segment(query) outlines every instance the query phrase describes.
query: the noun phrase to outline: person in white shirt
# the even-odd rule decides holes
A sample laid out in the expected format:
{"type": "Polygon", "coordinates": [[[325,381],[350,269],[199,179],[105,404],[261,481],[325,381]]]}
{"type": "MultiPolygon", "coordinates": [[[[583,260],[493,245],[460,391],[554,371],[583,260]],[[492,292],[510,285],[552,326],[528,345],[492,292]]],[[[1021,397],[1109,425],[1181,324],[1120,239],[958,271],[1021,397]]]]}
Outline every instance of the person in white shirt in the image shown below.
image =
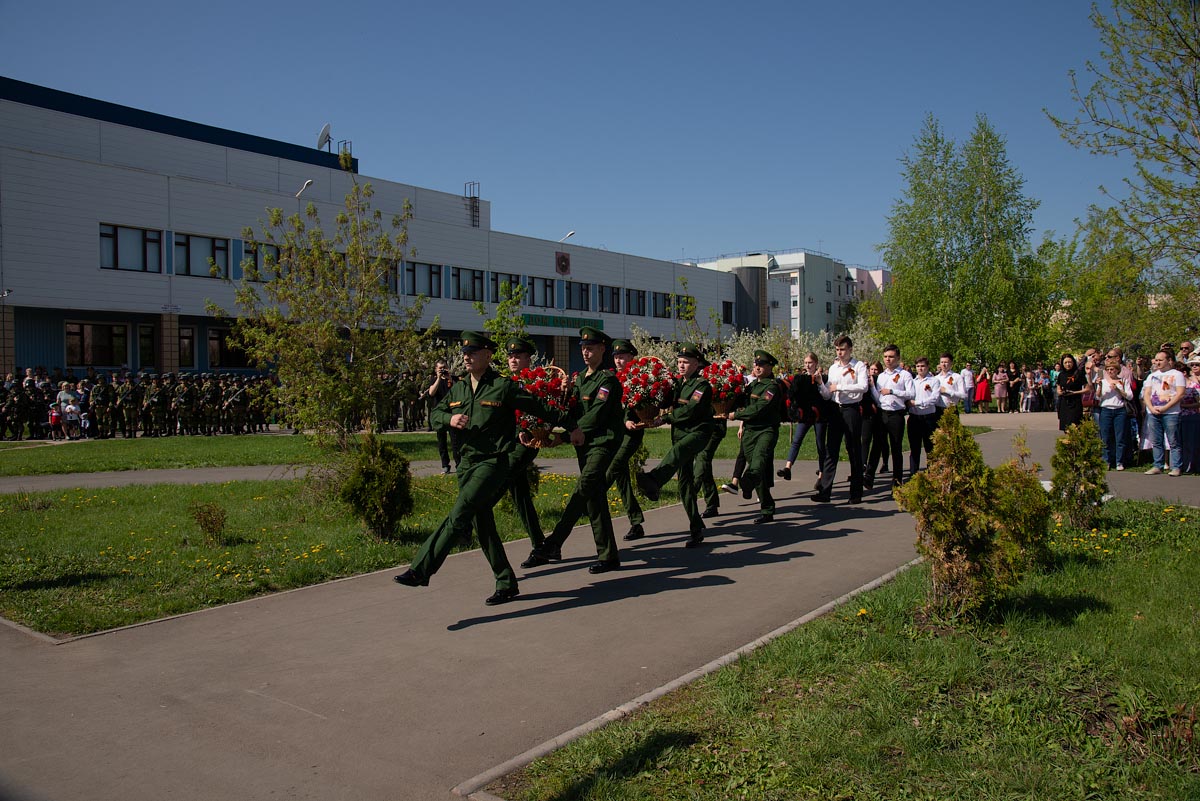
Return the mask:
{"type": "MultiPolygon", "coordinates": [[[[900,351],[896,344],[888,344],[883,351],[884,370],[878,375],[872,387],[872,392],[879,406],[883,431],[889,444],[892,463],[892,487],[899,486],[903,478],[903,464],[902,453],[907,403],[915,396],[912,374],[900,367],[900,351]]],[[[873,487],[875,474],[881,458],[882,444],[877,437],[872,443],[867,463],[865,485],[868,490],[873,487]]]]}
{"type": "Polygon", "coordinates": [[[835,405],[826,433],[826,456],[817,490],[811,499],[823,503],[830,503],[843,437],[851,470],[849,503],[861,503],[863,487],[863,459],[861,449],[861,436],[862,420],[860,402],[869,388],[867,365],[853,357],[853,343],[849,337],[843,336],[834,341],[837,358],[829,369],[827,382],[819,386],[821,396],[835,405]]]}
{"type": "Polygon", "coordinates": [[[915,364],[917,372],[913,379],[914,394],[909,407],[908,434],[910,449],[910,477],[920,470],[921,452],[923,447],[926,454],[930,454],[932,450],[932,435],[937,426],[939,415],[938,399],[941,389],[941,382],[928,372],[929,360],[924,356],[918,358],[915,364]]]}
{"type": "Polygon", "coordinates": [[[1173,357],[1168,351],[1160,350],[1153,359],[1153,371],[1145,382],[1142,399],[1145,412],[1147,436],[1151,443],[1153,456],[1153,466],[1146,475],[1161,474],[1165,466],[1164,453],[1166,443],[1170,444],[1170,476],[1180,476],[1182,471],[1182,453],[1178,439],[1180,410],[1179,405],[1184,396],[1185,380],[1181,372],[1173,368],[1173,357]]]}
{"type": "Polygon", "coordinates": [[[971,413],[975,385],[973,372],[969,361],[964,367],[961,372],[962,381],[965,394],[963,398],[963,409],[964,413],[971,413]]]}
{"type": "Polygon", "coordinates": [[[1095,394],[1099,409],[1099,421],[1103,456],[1110,469],[1123,470],[1127,455],[1127,421],[1126,402],[1133,399],[1134,394],[1129,380],[1121,376],[1122,365],[1119,359],[1110,357],[1105,361],[1103,373],[1096,385],[1095,394]]]}
{"type": "Polygon", "coordinates": [[[951,353],[942,353],[939,359],[939,367],[938,378],[940,385],[937,404],[939,409],[936,419],[940,420],[941,412],[945,409],[956,405],[964,400],[966,396],[965,383],[961,375],[953,371],[951,353]]]}

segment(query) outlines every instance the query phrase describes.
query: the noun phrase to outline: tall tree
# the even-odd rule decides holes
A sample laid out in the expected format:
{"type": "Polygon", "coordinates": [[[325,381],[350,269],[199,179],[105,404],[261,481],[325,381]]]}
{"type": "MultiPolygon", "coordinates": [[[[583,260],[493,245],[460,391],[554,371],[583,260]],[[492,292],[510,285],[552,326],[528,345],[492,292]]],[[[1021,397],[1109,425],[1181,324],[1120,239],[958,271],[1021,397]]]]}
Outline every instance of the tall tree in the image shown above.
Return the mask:
{"type": "Polygon", "coordinates": [[[886,339],[897,342],[906,353],[932,355],[947,349],[959,357],[1016,358],[1040,354],[1046,343],[1042,332],[1052,309],[1045,295],[1045,266],[1029,248],[1029,235],[1037,202],[1024,194],[1024,180],[1009,161],[1003,138],[981,114],[967,142],[960,148],[945,135],[936,119],[930,115],[902,163],[906,187],[888,219],[890,235],[880,249],[895,279],[879,299],[865,304],[861,312],[886,339]]]}
{"type": "Polygon", "coordinates": [[[1071,72],[1072,96],[1080,110],[1071,120],[1046,112],[1067,142],[1100,155],[1126,155],[1133,158],[1134,176],[1125,180],[1126,192],[1119,198],[1101,187],[1115,201],[1116,219],[1152,259],[1167,258],[1195,278],[1200,275],[1200,5],[1194,0],[1113,0],[1109,14],[1094,5],[1090,18],[1102,42],[1101,63],[1086,62],[1087,81],[1082,86],[1077,73],[1071,72]]]}
{"type": "MultiPolygon", "coordinates": [[[[281,383],[281,399],[297,425],[315,431],[320,441],[348,451],[359,428],[375,430],[376,400],[382,377],[420,364],[437,334],[437,319],[425,329],[420,324],[425,298],[406,299],[396,294],[400,266],[408,251],[408,208],[385,223],[382,213],[370,207],[371,185],[354,183],[329,235],[324,230],[315,206],[309,203],[304,214],[285,217],[281,209],[268,209],[268,219],[259,235],[249,228],[242,233],[252,250],[243,263],[244,278],[235,291],[238,313],[232,335],[255,364],[275,370],[281,383]]],[[[210,313],[231,317],[231,313],[210,303],[210,313]]]]}

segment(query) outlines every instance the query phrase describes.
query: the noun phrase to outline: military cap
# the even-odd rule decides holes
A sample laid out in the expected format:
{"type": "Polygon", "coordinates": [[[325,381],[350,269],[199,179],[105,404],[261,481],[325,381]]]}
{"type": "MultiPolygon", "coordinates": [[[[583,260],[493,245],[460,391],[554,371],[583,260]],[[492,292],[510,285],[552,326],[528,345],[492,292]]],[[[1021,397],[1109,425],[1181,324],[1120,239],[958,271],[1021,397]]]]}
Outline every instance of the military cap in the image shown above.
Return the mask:
{"type": "Polygon", "coordinates": [[[779,363],[776,358],[768,352],[764,350],[755,350],[753,354],[755,364],[761,364],[767,366],[775,366],[779,363]]]}
{"type": "Polygon", "coordinates": [[[705,363],[708,363],[701,350],[695,343],[689,342],[681,342],[677,344],[676,353],[677,357],[682,357],[693,358],[705,363]]]}
{"type": "Polygon", "coordinates": [[[607,346],[611,344],[612,340],[608,335],[596,328],[589,326],[585,326],[580,329],[580,337],[579,344],[582,346],[600,344],[607,346]]]}
{"type": "Polygon", "coordinates": [[[533,342],[526,338],[522,337],[516,337],[509,341],[507,347],[507,354],[511,356],[523,353],[533,355],[537,349],[533,342]]]}
{"type": "Polygon", "coordinates": [[[462,353],[470,353],[482,349],[496,350],[496,344],[493,340],[486,336],[477,332],[471,331],[463,331],[459,339],[462,353]]]}
{"type": "Polygon", "coordinates": [[[634,356],[638,356],[638,351],[631,341],[624,339],[614,339],[612,343],[612,352],[615,354],[626,354],[634,356]]]}

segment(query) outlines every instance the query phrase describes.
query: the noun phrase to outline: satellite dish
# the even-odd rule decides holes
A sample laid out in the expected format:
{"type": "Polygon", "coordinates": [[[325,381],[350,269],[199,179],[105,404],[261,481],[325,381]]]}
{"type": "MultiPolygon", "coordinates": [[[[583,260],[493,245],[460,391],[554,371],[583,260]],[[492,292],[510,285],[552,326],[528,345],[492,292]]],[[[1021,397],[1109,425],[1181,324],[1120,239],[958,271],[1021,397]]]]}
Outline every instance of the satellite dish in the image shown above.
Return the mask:
{"type": "Polygon", "coordinates": [[[330,130],[330,123],[326,123],[321,130],[318,136],[317,149],[325,148],[331,141],[330,130]]]}

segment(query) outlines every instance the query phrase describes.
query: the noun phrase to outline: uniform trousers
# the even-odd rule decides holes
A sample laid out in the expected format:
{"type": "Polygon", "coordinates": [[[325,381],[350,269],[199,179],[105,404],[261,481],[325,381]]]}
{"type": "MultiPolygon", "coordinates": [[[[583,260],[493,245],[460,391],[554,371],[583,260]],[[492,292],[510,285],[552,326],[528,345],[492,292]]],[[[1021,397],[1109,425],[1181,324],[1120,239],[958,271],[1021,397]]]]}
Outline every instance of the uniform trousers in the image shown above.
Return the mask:
{"type": "Polygon", "coordinates": [[[695,463],[695,472],[698,491],[703,498],[706,508],[719,508],[719,489],[713,474],[713,460],[717,451],[728,432],[728,427],[724,421],[718,421],[704,448],[696,458],[695,463]]]}
{"type": "Polygon", "coordinates": [[[863,459],[861,447],[862,414],[859,403],[837,406],[828,423],[826,431],[826,453],[817,491],[820,495],[828,497],[831,493],[836,474],[843,439],[845,440],[848,459],[850,466],[850,500],[855,501],[861,498],[863,489],[863,459]]]}
{"type": "Polygon", "coordinates": [[[936,428],[939,415],[934,413],[918,414],[914,413],[909,415],[907,427],[910,450],[910,476],[915,475],[920,468],[921,452],[923,447],[927,455],[932,453],[932,435],[936,428]]]}
{"type": "Polygon", "coordinates": [[[766,515],[774,515],[775,505],[771,492],[774,481],[774,453],[779,436],[779,427],[775,425],[762,428],[744,427],[742,442],[747,462],[740,481],[742,487],[757,490],[760,502],[760,511],[766,515]]]}
{"type": "Polygon", "coordinates": [[[607,471],[620,444],[616,441],[603,445],[592,445],[576,448],[577,457],[580,473],[578,481],[563,510],[562,515],[550,536],[545,541],[546,549],[559,551],[582,515],[586,512],[589,518],[599,561],[613,563],[620,561],[607,499],[608,478],[607,471]]]}
{"type": "Polygon", "coordinates": [[[511,589],[517,585],[515,574],[508,560],[494,521],[493,508],[497,495],[495,488],[506,483],[509,476],[509,456],[502,454],[473,463],[460,463],[456,476],[459,490],[452,509],[436,531],[423,543],[410,567],[420,578],[423,585],[438,571],[455,545],[468,542],[473,526],[477,535],[483,553],[493,571],[497,590],[511,589]]]}
{"type": "Polygon", "coordinates": [[[879,429],[873,439],[868,460],[867,475],[868,481],[873,481],[881,458],[887,458],[890,452],[893,485],[901,483],[903,478],[902,454],[905,429],[905,412],[901,410],[896,411],[882,410],[876,421],[879,429]]]}
{"type": "Polygon", "coordinates": [[[704,529],[703,521],[700,517],[697,500],[697,489],[694,474],[694,462],[696,457],[705,447],[711,434],[709,429],[705,428],[697,431],[677,431],[672,428],[672,445],[658,465],[646,474],[649,480],[657,486],[662,487],[677,472],[680,498],[688,517],[691,532],[704,529]]]}
{"type": "Polygon", "coordinates": [[[608,486],[616,485],[631,525],[641,525],[644,521],[644,515],[634,489],[630,471],[630,460],[641,446],[644,438],[644,431],[640,429],[635,431],[626,430],[625,435],[607,470],[606,479],[608,486]]]}
{"type": "Polygon", "coordinates": [[[533,499],[529,478],[529,472],[538,453],[537,448],[518,447],[517,455],[512,463],[509,486],[515,513],[529,536],[533,548],[540,548],[545,541],[540,522],[533,499]]]}

